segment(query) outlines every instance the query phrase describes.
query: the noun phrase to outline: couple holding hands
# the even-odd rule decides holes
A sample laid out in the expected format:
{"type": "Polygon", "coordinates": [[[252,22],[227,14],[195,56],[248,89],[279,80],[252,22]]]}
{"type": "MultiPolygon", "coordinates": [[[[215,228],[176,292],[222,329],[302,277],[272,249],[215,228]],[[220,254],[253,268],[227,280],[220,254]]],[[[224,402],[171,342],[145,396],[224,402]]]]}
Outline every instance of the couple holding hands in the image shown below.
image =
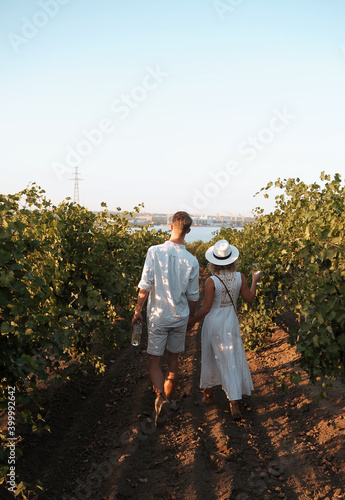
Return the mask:
{"type": "Polygon", "coordinates": [[[253,388],[251,376],[242,342],[236,306],[239,293],[248,303],[254,300],[257,283],[260,279],[261,272],[252,275],[252,281],[250,289],[243,274],[236,272],[239,254],[238,249],[222,239],[207,250],[206,255],[212,276],[206,279],[203,306],[197,312],[197,305],[199,298],[199,265],[197,259],[186,250],[184,243],[185,236],[190,232],[192,220],[188,213],[180,211],[173,215],[170,239],[163,244],[152,246],[148,250],[140,282],[137,304],[132,324],[144,321],[140,310],[148,298],[147,311],[149,370],[151,381],[156,394],[155,407],[155,426],[164,423],[170,410],[177,410],[179,406],[172,398],[178,380],[178,356],[184,351],[186,331],[203,319],[200,387],[204,390],[203,403],[213,404],[213,387],[221,385],[229,401],[231,413],[235,421],[242,418],[238,404],[243,395],[250,395],[253,388]],[[167,371],[165,377],[161,368],[161,358],[166,349],[167,371]]]}

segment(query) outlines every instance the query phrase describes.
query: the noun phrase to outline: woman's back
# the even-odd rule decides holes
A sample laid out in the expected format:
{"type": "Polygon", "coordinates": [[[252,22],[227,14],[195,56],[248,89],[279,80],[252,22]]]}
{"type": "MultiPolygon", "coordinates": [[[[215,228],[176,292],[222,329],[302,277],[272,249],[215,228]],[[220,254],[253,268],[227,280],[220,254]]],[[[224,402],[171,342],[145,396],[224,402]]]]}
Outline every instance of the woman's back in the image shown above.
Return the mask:
{"type": "Polygon", "coordinates": [[[230,294],[235,305],[237,301],[241,288],[242,283],[241,276],[241,272],[231,272],[227,270],[222,270],[210,278],[214,281],[215,289],[215,294],[213,303],[211,311],[214,309],[232,307],[232,302],[226,289],[224,285],[225,284],[230,294]],[[225,283],[223,285],[222,281],[225,283]]]}

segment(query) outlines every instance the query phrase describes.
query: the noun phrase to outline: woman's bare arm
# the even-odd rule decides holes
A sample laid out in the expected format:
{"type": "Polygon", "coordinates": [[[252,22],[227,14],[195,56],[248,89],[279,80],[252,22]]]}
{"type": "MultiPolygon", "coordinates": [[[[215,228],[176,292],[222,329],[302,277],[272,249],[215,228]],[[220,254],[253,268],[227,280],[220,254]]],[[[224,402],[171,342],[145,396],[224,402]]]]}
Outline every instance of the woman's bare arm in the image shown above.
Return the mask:
{"type": "Polygon", "coordinates": [[[247,281],[244,275],[241,273],[242,284],[240,292],[242,296],[247,302],[252,303],[254,300],[256,289],[257,283],[260,279],[261,275],[261,271],[257,273],[256,274],[252,273],[252,279],[251,288],[248,287],[247,281]]]}

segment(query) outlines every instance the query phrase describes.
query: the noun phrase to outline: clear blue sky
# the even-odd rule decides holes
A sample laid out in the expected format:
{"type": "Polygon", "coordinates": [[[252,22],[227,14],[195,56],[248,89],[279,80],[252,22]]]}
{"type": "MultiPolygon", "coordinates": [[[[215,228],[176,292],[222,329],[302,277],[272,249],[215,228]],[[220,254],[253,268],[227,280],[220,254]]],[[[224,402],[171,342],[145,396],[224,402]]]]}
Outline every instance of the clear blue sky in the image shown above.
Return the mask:
{"type": "Polygon", "coordinates": [[[2,72],[0,81],[1,193],[18,192],[30,182],[37,182],[55,204],[73,194],[73,169],[78,164],[81,177],[79,202],[96,211],[104,200],[110,209],[129,209],[143,201],[147,212],[173,212],[184,208],[195,214],[249,214],[256,205],[271,210],[273,202],[252,196],[270,180],[297,176],[309,183],[319,179],[320,172],[345,174],[345,98],[345,3],[340,0],[136,0],[3,0],[0,5],[1,33],[0,56],[2,72]]]}

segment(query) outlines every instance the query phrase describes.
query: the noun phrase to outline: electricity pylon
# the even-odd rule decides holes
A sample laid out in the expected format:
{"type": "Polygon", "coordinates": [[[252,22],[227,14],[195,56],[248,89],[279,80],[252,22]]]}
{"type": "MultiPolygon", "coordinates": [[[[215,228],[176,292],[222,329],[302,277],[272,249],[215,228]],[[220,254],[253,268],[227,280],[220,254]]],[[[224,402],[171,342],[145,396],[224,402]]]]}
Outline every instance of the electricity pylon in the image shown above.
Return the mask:
{"type": "Polygon", "coordinates": [[[73,198],[74,203],[79,204],[79,180],[84,180],[79,177],[78,166],[75,167],[74,177],[69,180],[74,180],[74,200],[73,198]]]}

